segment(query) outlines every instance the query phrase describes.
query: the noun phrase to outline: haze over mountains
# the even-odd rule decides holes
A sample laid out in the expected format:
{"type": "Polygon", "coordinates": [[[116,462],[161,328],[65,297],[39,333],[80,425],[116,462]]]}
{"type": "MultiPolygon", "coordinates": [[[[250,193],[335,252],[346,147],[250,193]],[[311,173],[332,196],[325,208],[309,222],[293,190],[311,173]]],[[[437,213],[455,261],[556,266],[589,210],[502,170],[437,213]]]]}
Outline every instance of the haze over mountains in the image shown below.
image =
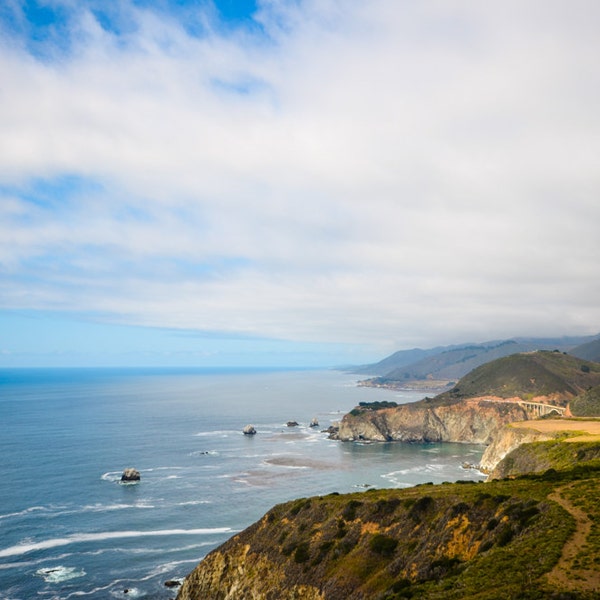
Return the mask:
{"type": "Polygon", "coordinates": [[[468,343],[459,345],[421,349],[401,350],[376,363],[355,368],[353,373],[377,376],[372,383],[381,384],[399,385],[403,382],[418,380],[457,380],[475,368],[493,360],[521,352],[528,352],[538,350],[558,350],[586,360],[600,362],[600,337],[596,336],[548,338],[517,338],[473,344],[468,343]]]}

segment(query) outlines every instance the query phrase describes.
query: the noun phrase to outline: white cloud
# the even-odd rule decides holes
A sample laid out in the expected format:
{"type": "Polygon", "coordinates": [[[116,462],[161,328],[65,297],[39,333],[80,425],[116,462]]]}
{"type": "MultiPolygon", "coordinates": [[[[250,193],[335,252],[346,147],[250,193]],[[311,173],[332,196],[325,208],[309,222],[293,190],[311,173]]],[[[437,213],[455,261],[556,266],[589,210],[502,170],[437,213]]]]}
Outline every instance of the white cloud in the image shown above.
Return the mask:
{"type": "Polygon", "coordinates": [[[265,2],[258,17],[271,39],[239,30],[225,34],[215,28],[203,37],[192,37],[176,22],[129,6],[126,17],[137,25],[120,37],[102,30],[90,13],[80,12],[72,53],[58,60],[34,60],[18,46],[3,45],[0,58],[0,142],[0,179],[8,190],[0,199],[0,294],[4,306],[101,311],[135,323],[251,333],[295,339],[406,345],[529,334],[592,333],[600,329],[598,258],[600,124],[597,119],[600,79],[597,70],[599,8],[595,2],[507,2],[499,5],[452,2],[415,3],[381,0],[367,3],[314,0],[299,3],[265,2]],[[34,180],[58,178],[67,174],[97,185],[78,188],[46,207],[18,197],[34,180]]]}

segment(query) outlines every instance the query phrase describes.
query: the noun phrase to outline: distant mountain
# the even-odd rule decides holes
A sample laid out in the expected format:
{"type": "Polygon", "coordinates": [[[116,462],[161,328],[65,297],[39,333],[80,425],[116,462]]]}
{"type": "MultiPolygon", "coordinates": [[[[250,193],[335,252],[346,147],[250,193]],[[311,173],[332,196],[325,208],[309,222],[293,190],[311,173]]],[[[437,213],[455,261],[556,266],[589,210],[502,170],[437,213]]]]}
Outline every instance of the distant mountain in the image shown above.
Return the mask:
{"type": "Polygon", "coordinates": [[[410,365],[431,356],[445,351],[449,347],[435,347],[437,348],[425,349],[416,348],[408,350],[400,350],[385,358],[377,363],[352,368],[352,373],[374,375],[383,375],[406,365],[410,365]]]}
{"type": "Polygon", "coordinates": [[[517,338],[509,340],[492,341],[483,343],[433,348],[426,350],[416,349],[397,352],[377,363],[357,368],[354,372],[380,376],[373,380],[374,385],[390,384],[429,379],[434,380],[457,380],[475,368],[493,360],[517,353],[538,350],[556,350],[570,353],[576,348],[581,350],[580,358],[587,358],[582,354],[587,352],[592,356],[598,355],[597,359],[592,358],[588,360],[600,360],[600,339],[588,336],[586,337],[539,338],[517,338]]]}
{"type": "Polygon", "coordinates": [[[577,346],[569,351],[569,353],[580,358],[591,361],[596,362],[600,362],[600,338],[586,343],[577,346]]]}

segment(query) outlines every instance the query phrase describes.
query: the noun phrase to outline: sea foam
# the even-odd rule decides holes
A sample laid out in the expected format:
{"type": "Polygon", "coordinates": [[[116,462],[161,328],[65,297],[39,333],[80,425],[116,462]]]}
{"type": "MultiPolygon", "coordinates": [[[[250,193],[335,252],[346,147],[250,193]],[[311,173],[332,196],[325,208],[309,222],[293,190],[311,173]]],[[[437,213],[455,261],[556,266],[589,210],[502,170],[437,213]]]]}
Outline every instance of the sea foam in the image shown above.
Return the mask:
{"type": "Polygon", "coordinates": [[[0,558],[22,555],[29,552],[48,549],[76,543],[102,541],[116,539],[143,537],[169,536],[186,535],[211,535],[216,534],[231,533],[233,529],[226,527],[214,528],[192,529],[188,530],[180,529],[176,529],[149,531],[129,531],[74,534],[70,536],[45,540],[40,542],[19,544],[0,550],[0,558]]]}
{"type": "Polygon", "coordinates": [[[41,576],[47,583],[58,583],[72,579],[82,577],[86,575],[85,570],[72,567],[57,566],[55,567],[43,568],[36,570],[36,575],[41,576]]]}

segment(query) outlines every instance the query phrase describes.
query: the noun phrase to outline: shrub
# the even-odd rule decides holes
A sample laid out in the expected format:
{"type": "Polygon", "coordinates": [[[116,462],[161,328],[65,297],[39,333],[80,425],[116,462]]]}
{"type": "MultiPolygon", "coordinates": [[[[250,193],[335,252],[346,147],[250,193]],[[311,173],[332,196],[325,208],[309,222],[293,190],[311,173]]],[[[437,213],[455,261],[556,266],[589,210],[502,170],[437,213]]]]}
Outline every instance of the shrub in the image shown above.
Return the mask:
{"type": "Polygon", "coordinates": [[[369,545],[371,550],[376,553],[387,557],[391,556],[394,552],[398,544],[397,540],[388,536],[384,534],[375,534],[371,540],[369,545]]]}
{"type": "Polygon", "coordinates": [[[306,541],[297,546],[294,555],[294,561],[297,563],[303,563],[309,560],[309,545],[306,541]]]}
{"type": "Polygon", "coordinates": [[[356,511],[358,507],[362,506],[362,502],[355,500],[350,500],[344,508],[342,512],[342,517],[347,521],[353,521],[356,517],[356,511]]]}
{"type": "Polygon", "coordinates": [[[416,500],[410,510],[409,516],[417,521],[420,517],[422,515],[434,506],[434,499],[429,496],[422,496],[416,500]]]}

